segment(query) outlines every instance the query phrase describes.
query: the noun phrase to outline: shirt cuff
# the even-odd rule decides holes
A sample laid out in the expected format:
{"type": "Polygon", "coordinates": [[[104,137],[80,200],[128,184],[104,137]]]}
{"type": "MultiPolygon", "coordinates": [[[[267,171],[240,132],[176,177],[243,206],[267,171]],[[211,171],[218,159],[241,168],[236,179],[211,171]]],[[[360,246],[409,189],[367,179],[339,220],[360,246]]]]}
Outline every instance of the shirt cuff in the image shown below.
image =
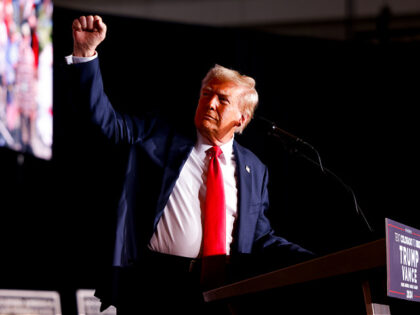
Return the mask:
{"type": "Polygon", "coordinates": [[[65,56],[66,63],[69,65],[74,64],[88,62],[97,58],[98,55],[96,51],[95,50],[95,54],[93,56],[87,57],[79,57],[71,55],[65,56]]]}

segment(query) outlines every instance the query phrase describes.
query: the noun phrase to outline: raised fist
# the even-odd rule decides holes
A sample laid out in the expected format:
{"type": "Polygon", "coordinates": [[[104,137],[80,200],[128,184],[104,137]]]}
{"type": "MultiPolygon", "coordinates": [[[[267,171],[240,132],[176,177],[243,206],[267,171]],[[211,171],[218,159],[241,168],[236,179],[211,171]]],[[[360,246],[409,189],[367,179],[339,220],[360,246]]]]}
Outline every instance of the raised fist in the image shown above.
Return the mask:
{"type": "Polygon", "coordinates": [[[100,16],[94,15],[96,16],[82,16],[74,20],[72,25],[73,37],[73,56],[85,57],[94,56],[96,48],[105,38],[106,32],[106,25],[102,21],[100,16]]]}

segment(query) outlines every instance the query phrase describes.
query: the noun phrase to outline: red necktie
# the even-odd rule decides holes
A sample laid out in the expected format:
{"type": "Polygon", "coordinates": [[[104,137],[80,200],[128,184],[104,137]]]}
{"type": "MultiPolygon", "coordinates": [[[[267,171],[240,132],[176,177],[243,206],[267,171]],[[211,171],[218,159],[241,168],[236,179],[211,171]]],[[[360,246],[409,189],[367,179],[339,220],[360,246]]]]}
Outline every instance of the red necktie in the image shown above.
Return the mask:
{"type": "Polygon", "coordinates": [[[203,242],[203,253],[201,273],[201,287],[205,290],[220,286],[224,283],[225,276],[226,250],[226,210],[223,179],[222,172],[219,163],[218,156],[222,153],[220,147],[214,146],[208,151],[211,155],[208,168],[207,181],[207,189],[204,213],[203,242]]]}
{"type": "Polygon", "coordinates": [[[209,256],[222,255],[226,255],[226,209],[223,178],[218,158],[222,152],[219,146],[214,146],[208,150],[211,156],[208,167],[207,182],[207,189],[204,214],[203,243],[203,257],[209,256]]]}

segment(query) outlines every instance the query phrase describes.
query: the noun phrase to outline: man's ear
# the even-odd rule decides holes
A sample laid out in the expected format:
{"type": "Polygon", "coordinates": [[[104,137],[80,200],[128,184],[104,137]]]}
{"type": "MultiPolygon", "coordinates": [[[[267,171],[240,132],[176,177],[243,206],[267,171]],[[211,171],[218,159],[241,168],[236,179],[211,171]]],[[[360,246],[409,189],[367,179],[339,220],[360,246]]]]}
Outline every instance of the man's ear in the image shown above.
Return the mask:
{"type": "Polygon", "coordinates": [[[244,113],[242,114],[241,115],[237,123],[237,126],[240,127],[245,124],[246,124],[247,120],[248,122],[249,115],[244,113]]]}

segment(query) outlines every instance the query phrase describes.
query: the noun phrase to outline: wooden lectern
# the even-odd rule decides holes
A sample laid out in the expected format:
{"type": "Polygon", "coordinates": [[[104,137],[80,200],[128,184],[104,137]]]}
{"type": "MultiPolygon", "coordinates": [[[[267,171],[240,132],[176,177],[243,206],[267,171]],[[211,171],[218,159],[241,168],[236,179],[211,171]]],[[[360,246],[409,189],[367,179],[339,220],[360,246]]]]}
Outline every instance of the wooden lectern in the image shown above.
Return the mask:
{"type": "MultiPolygon", "coordinates": [[[[374,303],[371,295],[373,282],[371,276],[379,271],[384,284],[386,280],[386,246],[385,239],[380,239],[375,241],[331,254],[298,264],[253,277],[202,293],[206,302],[226,303],[229,307],[231,314],[239,314],[248,313],[238,309],[235,305],[243,304],[250,301],[256,296],[260,296],[281,288],[290,288],[290,286],[302,285],[324,280],[329,279],[344,277],[360,280],[360,284],[363,290],[360,290],[362,305],[364,300],[366,314],[371,315],[383,315],[390,314],[390,310],[388,305],[378,303],[374,303]]],[[[282,300],[282,296],[271,295],[271,297],[277,299],[279,305],[286,305],[287,301],[282,300]]],[[[328,294],[325,295],[325,304],[328,308],[328,294]]],[[[305,297],[300,300],[305,304],[305,297]]],[[[386,293],[386,287],[382,291],[386,293]]],[[[335,314],[341,314],[339,310],[335,314]]]]}

